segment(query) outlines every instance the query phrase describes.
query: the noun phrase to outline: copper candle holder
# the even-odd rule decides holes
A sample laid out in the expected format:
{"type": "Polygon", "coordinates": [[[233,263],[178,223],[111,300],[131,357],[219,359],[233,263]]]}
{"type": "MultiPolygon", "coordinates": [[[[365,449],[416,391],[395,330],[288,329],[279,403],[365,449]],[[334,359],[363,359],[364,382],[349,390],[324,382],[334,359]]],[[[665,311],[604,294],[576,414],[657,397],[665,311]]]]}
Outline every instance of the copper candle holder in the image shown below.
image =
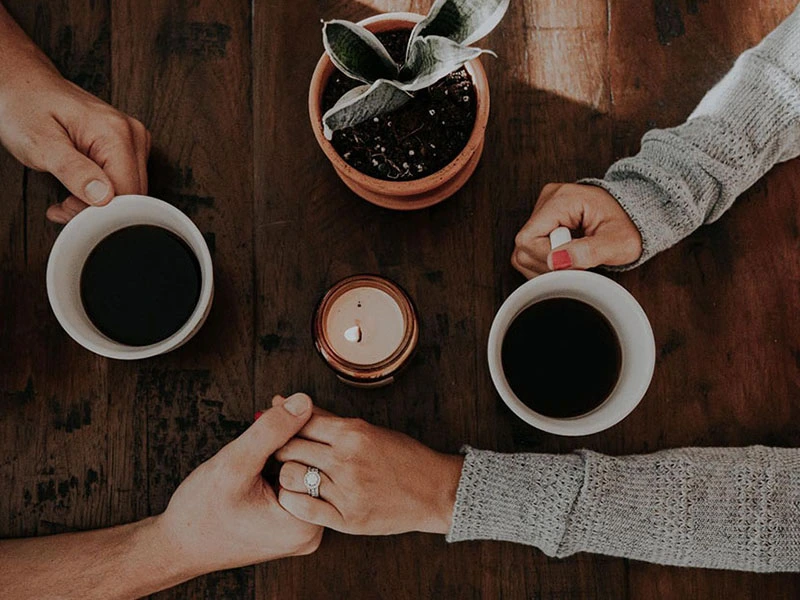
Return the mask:
{"type": "Polygon", "coordinates": [[[419,322],[413,302],[403,289],[393,282],[383,277],[363,274],[349,277],[338,282],[327,292],[318,305],[314,318],[313,333],[316,348],[325,361],[343,382],[359,387],[380,387],[391,383],[397,374],[409,361],[417,345],[419,334],[419,322]]]}

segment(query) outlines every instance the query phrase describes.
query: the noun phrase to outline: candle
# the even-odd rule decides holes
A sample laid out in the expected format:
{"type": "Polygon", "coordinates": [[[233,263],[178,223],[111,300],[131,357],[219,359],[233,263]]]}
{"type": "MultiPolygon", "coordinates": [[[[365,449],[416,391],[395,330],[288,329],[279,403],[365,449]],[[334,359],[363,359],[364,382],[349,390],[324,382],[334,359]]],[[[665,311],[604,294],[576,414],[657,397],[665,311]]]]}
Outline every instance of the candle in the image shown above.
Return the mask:
{"type": "Polygon", "coordinates": [[[314,322],[315,344],[322,357],[344,382],[363,387],[375,387],[391,383],[399,370],[406,365],[416,345],[418,338],[418,321],[413,304],[405,292],[394,283],[382,277],[371,275],[357,275],[343,280],[332,287],[322,299],[317,309],[314,322]]]}

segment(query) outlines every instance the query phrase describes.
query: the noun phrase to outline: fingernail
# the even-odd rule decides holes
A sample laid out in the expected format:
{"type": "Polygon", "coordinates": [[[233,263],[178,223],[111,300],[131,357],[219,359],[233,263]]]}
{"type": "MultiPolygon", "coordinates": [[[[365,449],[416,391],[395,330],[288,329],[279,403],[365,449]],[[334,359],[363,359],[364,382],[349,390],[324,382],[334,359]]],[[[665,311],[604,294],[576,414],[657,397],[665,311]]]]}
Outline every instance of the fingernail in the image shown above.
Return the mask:
{"type": "Polygon", "coordinates": [[[303,395],[295,395],[286,401],[283,406],[289,413],[295,416],[299,416],[305,413],[309,409],[310,403],[308,398],[303,395]]]}
{"type": "Polygon", "coordinates": [[[572,261],[569,254],[566,250],[558,250],[552,253],[552,258],[553,270],[561,270],[570,268],[572,265],[572,261]]]}
{"type": "Polygon", "coordinates": [[[254,416],[254,420],[258,420],[263,414],[263,411],[257,411],[254,416]]]}
{"type": "Polygon", "coordinates": [[[89,200],[93,204],[99,204],[105,200],[109,192],[109,186],[101,180],[93,180],[86,186],[85,190],[89,200]]]}

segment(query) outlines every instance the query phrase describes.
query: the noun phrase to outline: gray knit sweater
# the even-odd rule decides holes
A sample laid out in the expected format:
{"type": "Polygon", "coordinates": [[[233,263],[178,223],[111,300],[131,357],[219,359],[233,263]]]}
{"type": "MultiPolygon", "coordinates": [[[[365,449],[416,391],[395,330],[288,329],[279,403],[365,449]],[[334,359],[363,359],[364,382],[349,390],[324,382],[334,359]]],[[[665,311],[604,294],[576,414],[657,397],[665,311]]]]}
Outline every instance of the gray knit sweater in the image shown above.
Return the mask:
{"type": "MultiPolygon", "coordinates": [[[[638,456],[610,457],[584,450],[571,455],[505,454],[467,449],[448,541],[495,539],[534,545],[550,556],[565,556],[579,551],[600,553],[665,564],[756,571],[800,571],[800,450],[757,447],[743,448],[685,448],[638,456]]],[[[744,53],[727,76],[709,92],[684,125],[666,130],[652,130],[644,136],[639,155],[614,163],[603,180],[586,180],[605,189],[619,201],[642,233],[644,253],[635,266],[686,237],[700,225],[718,219],[744,191],[777,163],[800,155],[800,7],[758,46],[744,53]]]]}

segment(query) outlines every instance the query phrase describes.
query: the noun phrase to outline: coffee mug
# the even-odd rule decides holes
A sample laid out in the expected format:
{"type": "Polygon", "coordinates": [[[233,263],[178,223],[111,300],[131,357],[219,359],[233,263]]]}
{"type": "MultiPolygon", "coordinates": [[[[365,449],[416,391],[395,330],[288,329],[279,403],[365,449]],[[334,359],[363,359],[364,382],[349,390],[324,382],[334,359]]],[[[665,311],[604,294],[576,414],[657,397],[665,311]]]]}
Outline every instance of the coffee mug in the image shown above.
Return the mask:
{"type": "Polygon", "coordinates": [[[46,276],[47,291],[51,307],[57,319],[66,332],[78,343],[94,353],[110,358],[128,360],[142,359],[166,353],[184,344],[198,331],[205,321],[211,306],[214,288],[211,256],[205,240],[195,224],[183,213],[172,205],[152,197],[137,195],[116,196],[108,206],[86,208],[68,222],[56,240],[49,257],[46,276]],[[116,231],[133,225],[153,225],[168,230],[183,240],[195,255],[200,267],[201,285],[199,299],[190,317],[179,330],[164,340],[145,346],[129,346],[108,338],[97,329],[86,314],[81,297],[81,276],[84,263],[97,244],[116,231]]]}
{"type": "MultiPolygon", "coordinates": [[[[609,428],[622,420],[634,410],[645,394],[651,381],[655,364],[655,344],[651,325],[643,309],[628,291],[612,280],[592,272],[566,270],[543,274],[525,283],[507,298],[496,315],[491,328],[488,343],[488,363],[493,382],[501,398],[517,416],[532,426],[550,433],[567,436],[589,435],[609,428]],[[617,383],[604,402],[588,413],[568,418],[554,418],[537,413],[518,398],[507,381],[502,362],[502,347],[506,332],[523,310],[540,301],[556,298],[569,298],[584,302],[598,311],[605,317],[617,335],[621,352],[621,365],[617,383]]],[[[571,240],[569,229],[561,227],[550,235],[552,249],[571,240]]],[[[547,344],[547,340],[534,340],[530,344],[547,344]]]]}

